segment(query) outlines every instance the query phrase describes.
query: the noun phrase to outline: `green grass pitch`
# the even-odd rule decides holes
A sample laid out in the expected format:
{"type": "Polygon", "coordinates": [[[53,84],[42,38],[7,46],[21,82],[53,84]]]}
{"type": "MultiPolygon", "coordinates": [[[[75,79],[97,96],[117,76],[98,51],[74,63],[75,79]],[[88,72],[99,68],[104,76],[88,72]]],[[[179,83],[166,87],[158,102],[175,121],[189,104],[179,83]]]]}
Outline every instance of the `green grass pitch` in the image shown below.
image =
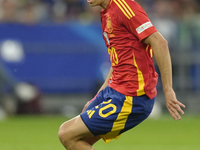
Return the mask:
{"type": "MultiPolygon", "coordinates": [[[[148,119],[142,123],[138,126],[123,134],[118,140],[114,140],[106,144],[101,140],[93,146],[97,150],[200,150],[200,117],[196,116],[183,116],[181,121],[175,121],[169,116],[164,116],[157,120],[148,119]]],[[[0,150],[64,150],[58,139],[57,134],[59,126],[65,121],[68,120],[64,117],[60,116],[32,116],[26,115],[24,116],[16,116],[10,117],[3,121],[0,121],[0,150]]]]}

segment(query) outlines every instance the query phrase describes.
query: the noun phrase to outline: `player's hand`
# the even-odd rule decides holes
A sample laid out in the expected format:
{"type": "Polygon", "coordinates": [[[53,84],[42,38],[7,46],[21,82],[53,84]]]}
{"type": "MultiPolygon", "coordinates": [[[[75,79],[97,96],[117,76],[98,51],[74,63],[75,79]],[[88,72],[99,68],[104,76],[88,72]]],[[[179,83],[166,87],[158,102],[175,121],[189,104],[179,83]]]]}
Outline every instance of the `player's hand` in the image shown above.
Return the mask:
{"type": "Polygon", "coordinates": [[[179,113],[182,113],[180,114],[184,115],[184,111],[180,108],[183,107],[181,108],[185,108],[185,105],[178,101],[176,97],[176,95],[173,89],[166,91],[165,92],[166,106],[171,115],[174,119],[175,120],[179,119],[180,121],[181,117],[179,113]]]}

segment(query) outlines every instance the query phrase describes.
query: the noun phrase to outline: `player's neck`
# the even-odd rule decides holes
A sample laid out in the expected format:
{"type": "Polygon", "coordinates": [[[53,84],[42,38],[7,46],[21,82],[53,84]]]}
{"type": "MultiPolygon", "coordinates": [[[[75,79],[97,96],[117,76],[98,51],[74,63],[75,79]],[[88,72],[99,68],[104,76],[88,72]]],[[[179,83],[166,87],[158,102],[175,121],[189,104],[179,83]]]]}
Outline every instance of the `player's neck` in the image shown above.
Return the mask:
{"type": "Polygon", "coordinates": [[[108,5],[110,1],[111,0],[103,0],[103,1],[100,5],[103,9],[107,9],[106,8],[108,5]]]}

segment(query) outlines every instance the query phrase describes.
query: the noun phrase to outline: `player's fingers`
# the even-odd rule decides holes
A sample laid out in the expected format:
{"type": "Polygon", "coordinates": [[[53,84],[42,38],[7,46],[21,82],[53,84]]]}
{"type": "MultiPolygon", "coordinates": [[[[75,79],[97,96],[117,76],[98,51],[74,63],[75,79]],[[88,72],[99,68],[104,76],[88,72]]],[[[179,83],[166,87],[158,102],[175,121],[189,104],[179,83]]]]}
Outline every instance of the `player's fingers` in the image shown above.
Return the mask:
{"type": "Polygon", "coordinates": [[[181,118],[180,114],[178,112],[179,110],[181,114],[182,112],[184,115],[184,113],[180,107],[179,105],[171,105],[169,108],[171,111],[176,117],[177,118],[180,120],[181,118]],[[178,110],[178,111],[177,112],[177,110],[178,110]]]}
{"type": "Polygon", "coordinates": [[[176,104],[176,108],[183,116],[184,114],[184,112],[178,104],[176,104]]]}
{"type": "Polygon", "coordinates": [[[175,109],[176,107],[176,111],[177,109],[183,116],[184,112],[181,108],[181,107],[185,108],[185,105],[178,101],[176,101],[172,104],[175,109]]]}
{"type": "Polygon", "coordinates": [[[181,118],[180,114],[178,113],[179,112],[183,115],[184,114],[184,112],[178,104],[173,105],[173,110],[175,114],[178,118],[180,120],[181,118]],[[178,111],[178,112],[177,112],[178,111]]]}
{"type": "Polygon", "coordinates": [[[183,108],[187,107],[182,103],[178,101],[176,103],[183,108]]]}
{"type": "MultiPolygon", "coordinates": [[[[171,103],[173,104],[169,105],[175,109],[173,111],[178,110],[183,116],[184,112],[179,105],[175,102],[176,103],[171,103]]],[[[176,111],[176,112],[177,112],[178,111],[176,111]]]]}
{"type": "Polygon", "coordinates": [[[168,110],[171,115],[174,119],[175,120],[177,120],[177,118],[173,111],[169,108],[168,109],[168,110]]]}

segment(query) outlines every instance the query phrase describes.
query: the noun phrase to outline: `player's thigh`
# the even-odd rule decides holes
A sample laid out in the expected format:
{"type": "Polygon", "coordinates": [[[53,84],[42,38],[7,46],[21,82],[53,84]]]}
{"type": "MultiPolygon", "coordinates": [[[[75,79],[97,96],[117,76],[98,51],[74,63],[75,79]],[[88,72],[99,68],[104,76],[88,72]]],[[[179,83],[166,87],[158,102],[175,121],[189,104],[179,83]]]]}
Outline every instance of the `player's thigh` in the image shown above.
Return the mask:
{"type": "Polygon", "coordinates": [[[58,135],[59,133],[59,138],[62,139],[73,140],[77,140],[87,137],[92,137],[93,135],[89,130],[82,120],[80,116],[78,116],[73,118],[68,121],[64,122],[60,127],[59,131],[58,135]]]}

